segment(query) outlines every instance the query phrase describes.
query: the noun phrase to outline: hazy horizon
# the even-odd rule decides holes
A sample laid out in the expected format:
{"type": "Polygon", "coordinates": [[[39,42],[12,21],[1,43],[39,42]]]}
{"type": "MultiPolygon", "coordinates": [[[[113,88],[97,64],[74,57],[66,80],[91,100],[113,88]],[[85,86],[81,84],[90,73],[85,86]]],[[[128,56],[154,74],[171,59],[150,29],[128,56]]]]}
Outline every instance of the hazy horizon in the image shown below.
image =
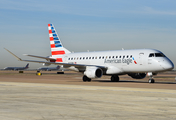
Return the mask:
{"type": "MultiPolygon", "coordinates": [[[[161,51],[176,64],[176,57],[174,52],[176,51],[176,23],[175,25],[176,17],[176,1],[172,0],[167,1],[163,0],[157,1],[143,1],[137,0],[131,1],[123,0],[125,1],[111,0],[107,1],[97,0],[77,0],[73,1],[69,0],[64,1],[60,0],[47,1],[21,0],[11,1],[13,0],[0,0],[0,15],[1,19],[0,24],[1,25],[0,32],[0,56],[1,54],[0,63],[0,69],[9,66],[9,67],[14,66],[24,66],[28,63],[24,62],[18,61],[3,48],[7,48],[22,59],[40,60],[31,57],[23,56],[23,54],[29,54],[43,56],[51,56],[47,24],[49,23],[53,23],[60,38],[63,44],[68,50],[76,52],[93,51],[115,50],[126,49],[133,49],[148,48],[157,49],[161,51]]],[[[29,63],[29,67],[33,69],[40,67],[46,67],[38,63],[29,63]]]]}

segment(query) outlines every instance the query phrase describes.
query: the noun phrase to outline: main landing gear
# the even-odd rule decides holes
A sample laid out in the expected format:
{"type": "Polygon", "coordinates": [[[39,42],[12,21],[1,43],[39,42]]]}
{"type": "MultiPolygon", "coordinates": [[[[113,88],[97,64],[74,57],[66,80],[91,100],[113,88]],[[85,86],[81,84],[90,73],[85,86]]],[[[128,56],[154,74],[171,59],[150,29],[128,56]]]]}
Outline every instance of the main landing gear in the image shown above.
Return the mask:
{"type": "Polygon", "coordinates": [[[111,81],[114,82],[118,82],[119,80],[119,79],[118,75],[112,75],[111,77],[111,81]]]}
{"type": "Polygon", "coordinates": [[[152,72],[149,72],[148,74],[149,78],[148,82],[151,83],[155,83],[155,79],[154,81],[152,72]]]}
{"type": "Polygon", "coordinates": [[[86,81],[90,82],[91,80],[91,78],[88,78],[85,74],[83,77],[83,82],[87,82],[86,81]]]}
{"type": "MultiPolygon", "coordinates": [[[[111,82],[118,82],[119,80],[119,76],[117,75],[112,75],[111,78],[111,82]]],[[[85,74],[82,79],[83,79],[83,82],[88,82],[86,81],[90,82],[91,80],[91,78],[88,78],[85,74]]]]}

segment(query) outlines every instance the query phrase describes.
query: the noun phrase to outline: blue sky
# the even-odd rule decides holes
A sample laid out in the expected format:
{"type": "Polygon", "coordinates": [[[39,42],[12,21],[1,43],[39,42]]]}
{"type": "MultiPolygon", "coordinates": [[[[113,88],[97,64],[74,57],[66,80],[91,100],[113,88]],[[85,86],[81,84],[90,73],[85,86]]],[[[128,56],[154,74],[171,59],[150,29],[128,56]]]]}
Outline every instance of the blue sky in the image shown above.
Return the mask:
{"type": "MultiPolygon", "coordinates": [[[[91,50],[89,51],[114,50],[124,48],[124,49],[153,48],[160,50],[173,61],[176,66],[176,57],[175,53],[176,49],[175,45],[176,43],[176,1],[172,0],[134,0],[132,1],[126,0],[57,0],[47,1],[37,0],[0,0],[0,50],[0,69],[1,69],[7,66],[23,66],[28,63],[18,61],[3,49],[4,47],[10,50],[22,58],[27,59],[34,59],[29,57],[23,56],[23,54],[31,54],[45,56],[50,56],[50,50],[47,23],[53,23],[65,47],[71,51],[77,52],[91,50]]],[[[30,63],[29,67],[33,68],[42,66],[42,64],[30,63]]]]}

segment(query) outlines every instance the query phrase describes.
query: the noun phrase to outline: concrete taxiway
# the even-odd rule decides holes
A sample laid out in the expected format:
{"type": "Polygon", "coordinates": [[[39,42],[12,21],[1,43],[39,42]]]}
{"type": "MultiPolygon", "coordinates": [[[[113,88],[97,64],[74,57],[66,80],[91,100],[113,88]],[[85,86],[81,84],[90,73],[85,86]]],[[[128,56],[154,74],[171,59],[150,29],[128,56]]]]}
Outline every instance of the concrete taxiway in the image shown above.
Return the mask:
{"type": "Polygon", "coordinates": [[[0,104],[0,119],[3,120],[106,120],[129,119],[142,120],[140,119],[146,120],[150,119],[151,120],[172,120],[176,119],[176,90],[154,89],[133,88],[115,87],[87,86],[79,85],[62,85],[58,84],[56,85],[52,84],[20,83],[4,82],[0,82],[0,91],[1,95],[0,104]]]}
{"type": "MultiPolygon", "coordinates": [[[[167,82],[165,84],[161,82],[154,84],[148,84],[147,81],[137,82],[139,81],[125,82],[114,83],[108,82],[105,77],[103,80],[94,80],[91,82],[83,82],[79,80],[81,75],[69,73],[64,75],[56,75],[48,74],[41,76],[35,76],[32,74],[15,74],[17,73],[10,74],[0,74],[0,91],[1,95],[0,102],[0,120],[118,120],[116,119],[124,120],[128,119],[143,120],[176,120],[176,90],[174,89],[175,83],[167,82]],[[162,88],[160,87],[164,85],[168,87],[162,88]]],[[[124,79],[129,79],[125,77],[124,79]]]]}

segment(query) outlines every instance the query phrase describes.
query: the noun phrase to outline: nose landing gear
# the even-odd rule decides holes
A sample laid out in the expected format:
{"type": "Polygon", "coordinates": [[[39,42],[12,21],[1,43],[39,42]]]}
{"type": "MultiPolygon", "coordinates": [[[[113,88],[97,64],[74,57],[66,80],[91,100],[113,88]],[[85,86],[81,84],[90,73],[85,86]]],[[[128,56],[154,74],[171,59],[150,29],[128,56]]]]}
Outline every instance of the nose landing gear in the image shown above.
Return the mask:
{"type": "Polygon", "coordinates": [[[156,81],[153,79],[149,79],[149,83],[154,83],[156,81]]]}
{"type": "Polygon", "coordinates": [[[151,83],[155,83],[155,79],[154,81],[152,72],[148,72],[149,79],[148,82],[151,83]]]}

